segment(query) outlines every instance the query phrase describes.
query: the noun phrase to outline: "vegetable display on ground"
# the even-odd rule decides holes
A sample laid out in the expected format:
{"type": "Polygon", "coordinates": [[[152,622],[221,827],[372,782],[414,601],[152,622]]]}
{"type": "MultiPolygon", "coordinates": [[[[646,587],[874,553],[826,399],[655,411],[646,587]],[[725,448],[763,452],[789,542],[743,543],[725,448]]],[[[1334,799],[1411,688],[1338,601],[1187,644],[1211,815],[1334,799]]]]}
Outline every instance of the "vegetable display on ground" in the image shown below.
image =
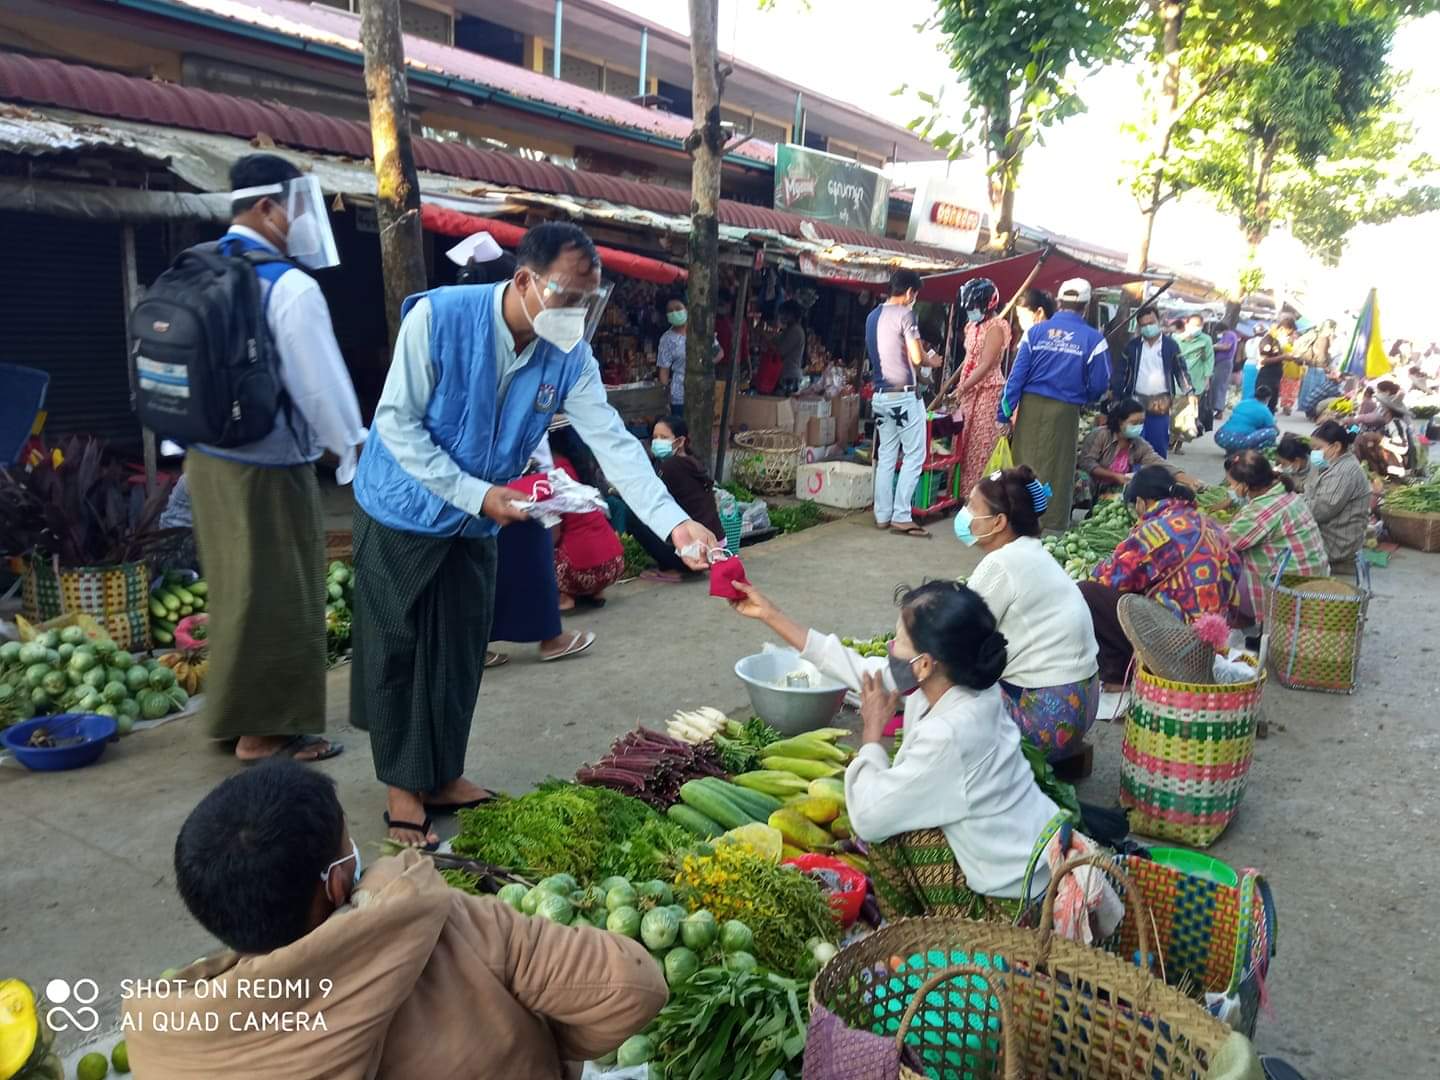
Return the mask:
{"type": "Polygon", "coordinates": [[[326,582],[327,596],[326,612],[327,650],[329,660],[332,665],[340,661],[349,652],[351,639],[354,586],[354,566],[341,560],[335,560],[328,565],[326,582]]]}
{"type": "Polygon", "coordinates": [[[176,644],[175,632],[178,624],[189,615],[205,611],[208,601],[208,585],[203,579],[189,580],[190,575],[181,570],[171,570],[162,576],[152,588],[149,600],[151,637],[157,646],[167,647],[176,644]]]}
{"type": "Polygon", "coordinates": [[[582,784],[608,787],[639,799],[662,811],[679,799],[681,786],[688,781],[701,777],[723,777],[725,773],[716,747],[708,742],[695,745],[662,733],[639,727],[616,740],[606,755],[593,765],[585,765],[577,772],[576,779],[582,784]]]}
{"type": "Polygon", "coordinates": [[[1076,581],[1085,580],[1101,560],[1113,554],[1115,549],[1128,535],[1137,519],[1121,499],[1101,501],[1090,517],[1059,535],[1045,538],[1041,543],[1062,565],[1069,576],[1076,581]]]}

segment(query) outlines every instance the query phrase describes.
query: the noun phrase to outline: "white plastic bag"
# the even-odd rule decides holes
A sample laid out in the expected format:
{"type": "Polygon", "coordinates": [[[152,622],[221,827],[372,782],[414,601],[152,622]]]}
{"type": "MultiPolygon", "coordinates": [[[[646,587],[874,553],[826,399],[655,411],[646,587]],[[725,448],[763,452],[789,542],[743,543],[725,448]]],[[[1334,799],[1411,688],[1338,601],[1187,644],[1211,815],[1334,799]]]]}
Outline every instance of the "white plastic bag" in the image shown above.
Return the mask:
{"type": "Polygon", "coordinates": [[[580,1080],[648,1080],[651,1074],[651,1068],[648,1063],[643,1065],[626,1067],[612,1066],[601,1066],[587,1060],[584,1064],[580,1080]]]}
{"type": "Polygon", "coordinates": [[[771,524],[768,512],[768,504],[763,500],[757,500],[752,503],[742,504],[742,536],[770,529],[771,524]]]}
{"type": "Polygon", "coordinates": [[[584,513],[596,511],[608,514],[608,503],[597,489],[576,482],[564,471],[556,469],[547,472],[545,481],[538,482],[535,486],[535,493],[530,499],[522,501],[520,505],[529,512],[531,517],[547,528],[558,525],[563,514],[584,513]]]}

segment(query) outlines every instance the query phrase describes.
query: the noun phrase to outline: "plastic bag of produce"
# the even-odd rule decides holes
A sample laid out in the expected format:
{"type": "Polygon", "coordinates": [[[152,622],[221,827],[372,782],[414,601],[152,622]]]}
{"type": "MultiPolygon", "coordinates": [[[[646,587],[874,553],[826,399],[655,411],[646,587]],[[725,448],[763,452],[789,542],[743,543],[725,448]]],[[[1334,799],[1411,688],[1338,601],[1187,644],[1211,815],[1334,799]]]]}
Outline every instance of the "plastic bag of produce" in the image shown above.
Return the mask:
{"type": "Polygon", "coordinates": [[[757,500],[752,503],[742,504],[742,521],[741,536],[747,536],[757,532],[761,532],[771,528],[768,505],[764,500],[757,500]]]}

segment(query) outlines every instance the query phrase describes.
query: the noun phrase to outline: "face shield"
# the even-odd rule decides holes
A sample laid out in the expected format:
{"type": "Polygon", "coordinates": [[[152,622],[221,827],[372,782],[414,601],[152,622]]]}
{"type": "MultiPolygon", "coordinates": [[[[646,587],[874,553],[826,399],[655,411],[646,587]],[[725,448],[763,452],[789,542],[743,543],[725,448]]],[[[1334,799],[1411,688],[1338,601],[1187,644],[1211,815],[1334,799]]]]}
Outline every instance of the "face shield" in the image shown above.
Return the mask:
{"type": "Polygon", "coordinates": [[[268,196],[284,207],[288,223],[285,246],[287,255],[305,267],[316,270],[338,266],[340,262],[326,205],[318,178],[302,175],[277,184],[240,189],[231,193],[232,201],[268,196]]]}

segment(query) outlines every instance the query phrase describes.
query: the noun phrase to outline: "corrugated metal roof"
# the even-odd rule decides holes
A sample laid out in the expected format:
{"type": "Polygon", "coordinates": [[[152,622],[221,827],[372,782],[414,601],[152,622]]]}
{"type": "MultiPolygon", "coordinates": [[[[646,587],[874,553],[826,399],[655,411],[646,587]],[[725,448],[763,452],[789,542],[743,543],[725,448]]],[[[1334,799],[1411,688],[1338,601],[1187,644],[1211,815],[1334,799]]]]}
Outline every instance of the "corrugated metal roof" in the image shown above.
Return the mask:
{"type": "MultiPolygon", "coordinates": [[[[258,101],[46,59],[0,52],[0,100],[52,106],[96,115],[251,139],[262,134],[278,145],[360,159],[370,157],[371,141],[367,125],[274,103],[258,101]]],[[[413,141],[417,167],[426,171],[529,190],[599,200],[669,215],[689,215],[690,192],[570,169],[457,143],[420,138],[413,141]]],[[[803,223],[821,238],[842,244],[910,253],[954,263],[962,261],[946,250],[871,235],[859,230],[832,226],[764,207],[721,200],[720,224],[801,237],[803,223]]]]}

